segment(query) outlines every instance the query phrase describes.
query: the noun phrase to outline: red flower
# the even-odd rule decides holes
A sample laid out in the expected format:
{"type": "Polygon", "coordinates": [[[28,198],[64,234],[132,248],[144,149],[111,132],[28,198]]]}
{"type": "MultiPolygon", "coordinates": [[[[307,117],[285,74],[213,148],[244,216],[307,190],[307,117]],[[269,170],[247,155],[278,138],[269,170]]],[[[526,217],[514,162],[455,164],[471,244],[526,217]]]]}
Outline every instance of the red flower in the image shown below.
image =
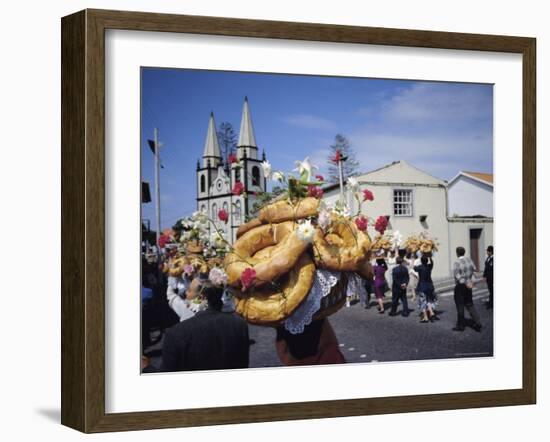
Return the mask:
{"type": "Polygon", "coordinates": [[[219,220],[224,222],[227,223],[228,221],[229,216],[227,211],[223,209],[220,209],[218,212],[218,216],[219,220]]]}
{"type": "Polygon", "coordinates": [[[244,190],[244,184],[241,182],[237,181],[237,183],[236,181],[232,190],[232,193],[237,196],[242,194],[244,190]]]}
{"type": "Polygon", "coordinates": [[[158,243],[158,244],[160,248],[164,248],[168,242],[169,243],[171,240],[171,239],[168,235],[162,234],[159,236],[158,243]]]}
{"type": "Polygon", "coordinates": [[[362,216],[355,219],[355,221],[356,227],[361,231],[366,231],[368,223],[368,220],[364,217],[362,216]]]}
{"type": "Polygon", "coordinates": [[[385,231],[387,227],[388,223],[388,221],[386,217],[384,216],[379,216],[376,221],[375,224],[375,230],[381,234],[382,235],[385,231]]]}
{"type": "Polygon", "coordinates": [[[244,291],[251,287],[255,280],[256,276],[256,271],[252,268],[248,267],[250,268],[246,268],[241,274],[242,291],[243,290],[244,291]]]}
{"type": "Polygon", "coordinates": [[[231,164],[237,163],[237,156],[233,153],[228,156],[228,162],[231,164]]]}
{"type": "Polygon", "coordinates": [[[336,150],[336,152],[333,158],[332,157],[332,162],[337,163],[341,161],[342,156],[340,150],[336,150]]]}
{"type": "Polygon", "coordinates": [[[316,175],[315,178],[319,181],[321,182],[324,181],[324,177],[321,175],[316,175]]]}
{"type": "Polygon", "coordinates": [[[320,187],[313,185],[308,185],[307,188],[307,193],[308,197],[312,197],[316,198],[321,199],[323,195],[323,191],[320,187]]]}
{"type": "Polygon", "coordinates": [[[374,200],[374,196],[372,192],[370,190],[366,189],[364,189],[363,192],[363,201],[372,201],[374,200]]]}

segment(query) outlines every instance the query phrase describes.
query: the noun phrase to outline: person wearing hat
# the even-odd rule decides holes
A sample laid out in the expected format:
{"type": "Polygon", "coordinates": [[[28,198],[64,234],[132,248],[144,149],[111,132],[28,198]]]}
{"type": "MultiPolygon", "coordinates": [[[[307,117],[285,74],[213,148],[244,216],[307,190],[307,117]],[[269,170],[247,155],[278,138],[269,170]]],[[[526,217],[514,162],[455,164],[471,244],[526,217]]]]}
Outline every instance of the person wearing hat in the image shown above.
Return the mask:
{"type": "Polygon", "coordinates": [[[487,254],[487,257],[485,261],[484,271],[483,276],[487,283],[489,294],[489,299],[485,306],[489,309],[493,309],[493,273],[494,253],[494,249],[492,245],[489,245],[486,250],[487,254]]]}

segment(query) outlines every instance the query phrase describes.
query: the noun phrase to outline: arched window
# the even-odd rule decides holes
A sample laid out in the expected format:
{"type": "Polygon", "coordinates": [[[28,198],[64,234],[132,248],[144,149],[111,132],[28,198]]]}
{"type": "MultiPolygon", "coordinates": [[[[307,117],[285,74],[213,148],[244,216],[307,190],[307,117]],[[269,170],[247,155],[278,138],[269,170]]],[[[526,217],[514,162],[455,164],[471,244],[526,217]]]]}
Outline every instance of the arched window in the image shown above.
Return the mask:
{"type": "Polygon", "coordinates": [[[212,206],[211,211],[211,218],[214,222],[215,221],[218,219],[218,212],[217,205],[215,202],[212,206]]]}
{"type": "Polygon", "coordinates": [[[235,182],[241,181],[240,176],[240,168],[235,168],[235,182]]]}
{"type": "Polygon", "coordinates": [[[242,211],[241,206],[241,202],[239,199],[235,204],[235,222],[236,224],[240,224],[241,222],[242,211]]]}
{"type": "Polygon", "coordinates": [[[252,171],[252,184],[255,186],[260,186],[260,171],[258,166],[253,166],[252,171]]]}
{"type": "Polygon", "coordinates": [[[229,203],[225,202],[223,204],[223,209],[226,213],[230,213],[228,211],[228,204],[229,203]]]}
{"type": "Polygon", "coordinates": [[[203,203],[203,205],[201,205],[201,212],[206,213],[206,207],[203,203]]]}
{"type": "Polygon", "coordinates": [[[200,180],[200,192],[203,192],[204,194],[206,185],[205,182],[205,176],[203,175],[201,175],[200,180]]]}

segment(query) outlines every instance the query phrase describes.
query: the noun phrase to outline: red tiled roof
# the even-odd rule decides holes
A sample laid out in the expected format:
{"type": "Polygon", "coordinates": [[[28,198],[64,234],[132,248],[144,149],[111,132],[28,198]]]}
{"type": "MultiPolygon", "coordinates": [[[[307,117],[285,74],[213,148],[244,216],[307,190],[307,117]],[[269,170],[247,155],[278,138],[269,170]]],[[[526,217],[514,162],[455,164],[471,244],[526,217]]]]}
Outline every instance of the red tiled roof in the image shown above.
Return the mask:
{"type": "Polygon", "coordinates": [[[487,183],[492,184],[493,184],[493,174],[477,172],[463,171],[463,173],[471,176],[487,183]]]}

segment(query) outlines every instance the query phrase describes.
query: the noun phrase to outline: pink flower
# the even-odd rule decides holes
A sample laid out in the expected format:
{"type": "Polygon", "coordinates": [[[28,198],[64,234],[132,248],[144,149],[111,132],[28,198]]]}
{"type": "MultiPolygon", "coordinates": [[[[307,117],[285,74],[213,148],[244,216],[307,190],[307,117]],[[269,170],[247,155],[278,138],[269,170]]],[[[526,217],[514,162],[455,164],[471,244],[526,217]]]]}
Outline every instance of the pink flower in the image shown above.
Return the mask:
{"type": "Polygon", "coordinates": [[[234,154],[230,154],[228,157],[228,162],[231,164],[237,163],[237,156],[234,154]]]}
{"type": "Polygon", "coordinates": [[[233,194],[237,196],[241,195],[243,193],[244,189],[244,184],[241,182],[237,181],[234,185],[232,191],[233,194]]]}
{"type": "Polygon", "coordinates": [[[366,231],[368,223],[368,220],[364,217],[362,216],[355,219],[355,221],[356,227],[361,231],[366,231]]]}
{"type": "Polygon", "coordinates": [[[366,189],[364,189],[363,192],[363,201],[372,201],[374,200],[374,196],[372,192],[370,190],[366,189]]]}
{"type": "Polygon", "coordinates": [[[251,287],[255,280],[256,276],[256,271],[252,268],[249,267],[244,270],[241,274],[242,291],[246,291],[247,289],[251,287]]]}
{"type": "Polygon", "coordinates": [[[376,221],[375,224],[375,230],[381,234],[383,234],[387,228],[388,222],[387,218],[384,216],[379,216],[376,221]]]}
{"type": "Polygon", "coordinates": [[[307,193],[308,197],[312,197],[316,198],[321,199],[323,195],[323,191],[320,187],[313,185],[308,185],[307,189],[307,193]]]}
{"type": "Polygon", "coordinates": [[[322,182],[323,180],[324,182],[324,177],[321,175],[316,175],[315,177],[317,180],[322,182]]]}
{"type": "Polygon", "coordinates": [[[225,223],[229,222],[228,221],[229,216],[227,211],[223,209],[220,209],[218,212],[218,216],[219,220],[224,222],[225,223]]]}
{"type": "Polygon", "coordinates": [[[186,266],[185,264],[183,271],[186,275],[191,276],[194,272],[194,268],[191,264],[187,264],[186,266]]]}

